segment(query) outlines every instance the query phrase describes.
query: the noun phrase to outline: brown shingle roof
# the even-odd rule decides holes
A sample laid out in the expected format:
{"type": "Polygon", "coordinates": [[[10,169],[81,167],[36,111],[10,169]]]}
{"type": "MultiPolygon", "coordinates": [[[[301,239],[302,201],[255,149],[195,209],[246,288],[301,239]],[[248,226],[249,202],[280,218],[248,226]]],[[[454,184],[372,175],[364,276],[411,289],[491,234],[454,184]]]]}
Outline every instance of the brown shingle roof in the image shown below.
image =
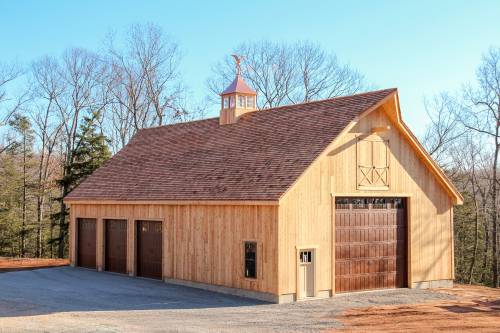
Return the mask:
{"type": "Polygon", "coordinates": [[[210,119],[140,130],[124,148],[68,195],[65,199],[108,200],[277,200],[336,137],[353,119],[395,91],[395,88],[367,93],[246,113],[235,124],[220,126],[218,118],[210,119]]]}

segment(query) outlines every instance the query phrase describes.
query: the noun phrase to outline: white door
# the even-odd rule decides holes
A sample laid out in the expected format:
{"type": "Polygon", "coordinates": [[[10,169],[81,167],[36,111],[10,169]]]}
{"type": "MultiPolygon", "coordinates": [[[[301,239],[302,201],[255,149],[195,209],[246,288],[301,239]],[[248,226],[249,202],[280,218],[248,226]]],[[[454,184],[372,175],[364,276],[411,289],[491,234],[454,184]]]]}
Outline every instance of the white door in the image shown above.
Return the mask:
{"type": "Polygon", "coordinates": [[[301,298],[308,297],[314,297],[314,267],[315,261],[314,254],[314,250],[309,249],[305,250],[300,250],[299,255],[299,280],[300,296],[301,298]]]}

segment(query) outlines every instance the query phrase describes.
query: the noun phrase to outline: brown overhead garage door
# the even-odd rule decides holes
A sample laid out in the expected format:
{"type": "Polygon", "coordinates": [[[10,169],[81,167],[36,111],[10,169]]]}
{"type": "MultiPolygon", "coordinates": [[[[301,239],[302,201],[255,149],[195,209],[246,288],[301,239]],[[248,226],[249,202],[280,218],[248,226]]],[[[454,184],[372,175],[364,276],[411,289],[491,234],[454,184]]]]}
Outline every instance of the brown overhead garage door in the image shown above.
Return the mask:
{"type": "Polygon", "coordinates": [[[80,218],[76,220],[78,229],[77,233],[78,239],[78,250],[77,265],[81,267],[92,268],[96,268],[96,219],[80,218]]]}
{"type": "Polygon", "coordinates": [[[401,198],[336,198],[335,224],[336,236],[335,251],[336,255],[335,274],[335,288],[337,293],[344,292],[388,288],[407,287],[407,261],[406,257],[407,247],[406,217],[405,200],[401,198]]]}
{"type": "Polygon", "coordinates": [[[158,279],[162,279],[162,223],[157,221],[137,221],[137,275],[139,276],[158,279]]]}
{"type": "Polygon", "coordinates": [[[105,244],[105,270],[120,273],[126,273],[127,242],[127,220],[114,220],[110,219],[105,221],[105,237],[106,235],[105,244]]]}

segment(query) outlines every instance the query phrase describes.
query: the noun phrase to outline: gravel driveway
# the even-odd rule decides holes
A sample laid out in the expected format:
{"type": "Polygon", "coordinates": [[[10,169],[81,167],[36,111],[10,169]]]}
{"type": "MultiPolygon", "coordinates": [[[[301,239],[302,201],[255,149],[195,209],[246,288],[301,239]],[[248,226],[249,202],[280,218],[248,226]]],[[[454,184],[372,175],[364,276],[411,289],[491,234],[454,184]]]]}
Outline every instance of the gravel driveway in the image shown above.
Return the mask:
{"type": "Polygon", "coordinates": [[[167,284],[162,282],[68,267],[4,273],[0,274],[0,332],[206,332],[311,332],[340,326],[335,318],[342,310],[369,306],[419,303],[435,300],[452,299],[451,295],[422,290],[403,289],[339,295],[329,299],[278,305],[186,287],[167,284]]]}

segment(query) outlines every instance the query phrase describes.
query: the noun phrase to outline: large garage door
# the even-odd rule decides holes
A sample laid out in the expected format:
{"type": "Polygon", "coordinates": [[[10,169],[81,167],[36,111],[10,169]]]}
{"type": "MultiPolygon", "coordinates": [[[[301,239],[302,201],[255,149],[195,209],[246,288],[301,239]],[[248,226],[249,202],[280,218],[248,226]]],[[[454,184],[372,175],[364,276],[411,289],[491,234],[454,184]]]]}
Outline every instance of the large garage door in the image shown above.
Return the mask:
{"type": "Polygon", "coordinates": [[[351,291],[355,291],[388,288],[406,287],[407,279],[406,241],[407,237],[405,200],[400,198],[336,198],[335,226],[336,230],[335,249],[336,256],[335,275],[335,288],[337,293],[351,291]]]}
{"type": "Polygon", "coordinates": [[[83,267],[92,268],[96,268],[96,219],[79,218],[77,221],[78,230],[77,232],[78,242],[77,265],[83,267]]]}
{"type": "Polygon", "coordinates": [[[114,220],[110,219],[105,221],[106,234],[105,247],[105,270],[120,273],[126,273],[127,240],[127,220],[114,220]]]}
{"type": "Polygon", "coordinates": [[[139,276],[160,279],[162,278],[162,223],[157,221],[137,221],[137,275],[139,276]]]}

